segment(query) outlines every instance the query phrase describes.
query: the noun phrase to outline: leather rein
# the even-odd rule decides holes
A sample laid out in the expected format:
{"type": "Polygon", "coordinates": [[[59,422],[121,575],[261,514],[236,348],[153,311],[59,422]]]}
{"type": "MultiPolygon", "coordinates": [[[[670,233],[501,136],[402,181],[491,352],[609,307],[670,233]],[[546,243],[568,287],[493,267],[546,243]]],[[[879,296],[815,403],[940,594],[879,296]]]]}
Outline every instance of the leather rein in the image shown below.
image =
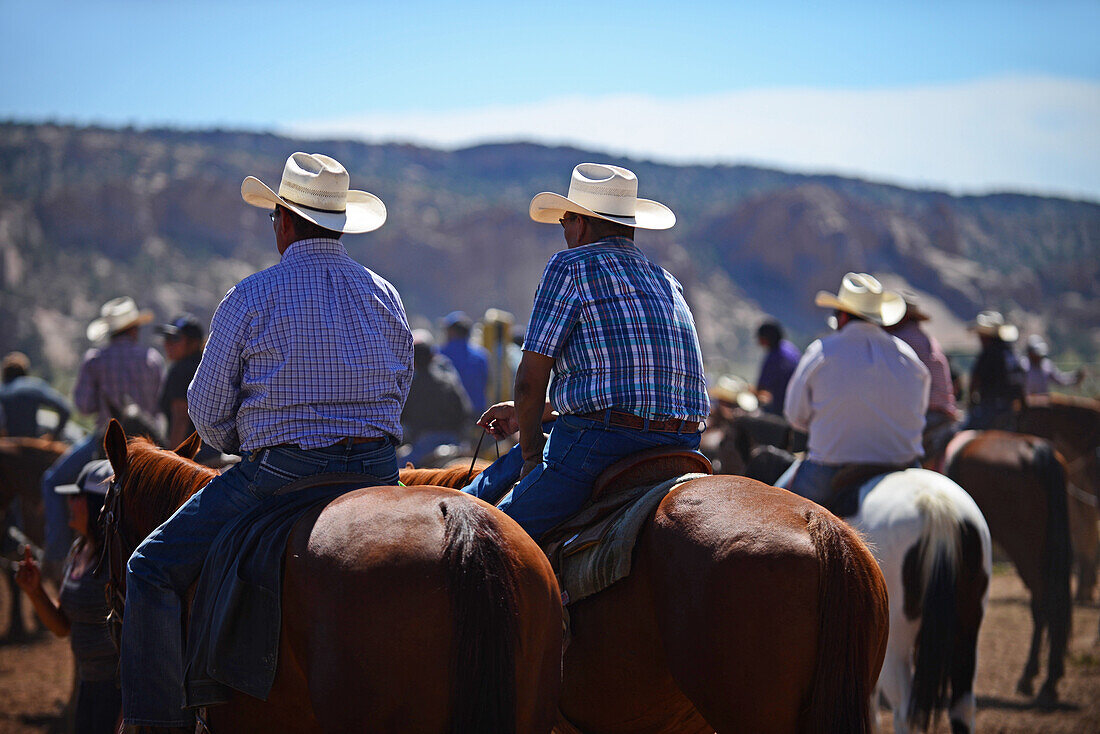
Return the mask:
{"type": "Polygon", "coordinates": [[[107,624],[109,633],[116,649],[120,650],[126,591],[126,563],[135,546],[125,543],[121,530],[121,483],[117,476],[110,483],[104,505],[104,538],[102,555],[98,564],[107,563],[108,579],[105,588],[106,599],[108,610],[107,624]]]}

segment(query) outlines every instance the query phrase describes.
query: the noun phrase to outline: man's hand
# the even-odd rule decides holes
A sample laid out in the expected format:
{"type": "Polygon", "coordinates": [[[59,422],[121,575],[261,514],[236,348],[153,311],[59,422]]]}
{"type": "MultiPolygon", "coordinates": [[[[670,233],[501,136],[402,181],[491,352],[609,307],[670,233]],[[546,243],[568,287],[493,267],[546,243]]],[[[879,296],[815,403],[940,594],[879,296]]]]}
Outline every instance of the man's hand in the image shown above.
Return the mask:
{"type": "Polygon", "coordinates": [[[514,434],[519,431],[519,426],[516,409],[513,401],[506,401],[494,405],[487,409],[477,421],[477,425],[483,427],[487,433],[498,439],[505,438],[514,434]]]}

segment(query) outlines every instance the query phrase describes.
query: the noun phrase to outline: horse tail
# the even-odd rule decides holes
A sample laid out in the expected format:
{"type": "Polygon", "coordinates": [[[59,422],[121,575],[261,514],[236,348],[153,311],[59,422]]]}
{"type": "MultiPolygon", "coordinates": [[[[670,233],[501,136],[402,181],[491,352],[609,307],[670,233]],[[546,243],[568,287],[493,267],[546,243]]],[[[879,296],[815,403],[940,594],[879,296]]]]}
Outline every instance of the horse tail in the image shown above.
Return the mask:
{"type": "Polygon", "coordinates": [[[1047,503],[1046,542],[1043,554],[1044,574],[1046,582],[1044,606],[1048,624],[1049,642],[1051,648],[1049,678],[1057,680],[1065,670],[1052,670],[1057,666],[1062,667],[1072,619],[1072,606],[1070,588],[1072,552],[1068,516],[1065,470],[1049,442],[1044,440],[1034,445],[1033,464],[1046,495],[1047,503]]]}
{"type": "Polygon", "coordinates": [[[814,544],[820,566],[818,594],[819,620],[817,655],[809,702],[799,730],[813,732],[848,732],[867,734],[873,731],[871,698],[885,649],[888,626],[888,614],[886,588],[881,572],[871,553],[848,526],[830,514],[817,509],[807,512],[807,529],[814,544]]]}
{"type": "Polygon", "coordinates": [[[914,675],[907,719],[911,728],[926,731],[934,711],[945,707],[959,625],[957,579],[962,539],[962,527],[954,504],[949,496],[941,492],[925,491],[916,496],[916,505],[925,523],[919,543],[907,553],[903,565],[904,609],[907,617],[921,620],[914,651],[914,675]]]}
{"type": "Polygon", "coordinates": [[[514,732],[516,727],[515,641],[517,634],[517,597],[515,563],[505,548],[507,542],[493,517],[485,507],[463,497],[463,501],[442,501],[439,507],[445,519],[444,558],[453,619],[451,718],[451,733],[456,734],[467,732],[514,732]]]}

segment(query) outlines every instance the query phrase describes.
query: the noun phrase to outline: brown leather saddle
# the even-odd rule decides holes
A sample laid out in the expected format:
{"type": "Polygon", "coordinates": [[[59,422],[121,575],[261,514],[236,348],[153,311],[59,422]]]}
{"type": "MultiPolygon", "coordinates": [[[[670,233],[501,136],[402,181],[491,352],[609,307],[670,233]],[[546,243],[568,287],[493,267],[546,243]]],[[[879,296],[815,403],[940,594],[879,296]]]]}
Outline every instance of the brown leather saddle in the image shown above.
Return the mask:
{"type": "Polygon", "coordinates": [[[830,482],[831,496],[821,504],[840,518],[851,517],[859,512],[859,496],[861,487],[872,479],[887,474],[911,468],[910,464],[900,465],[852,463],[843,465],[830,482]]]}
{"type": "Polygon", "coordinates": [[[597,502],[603,496],[620,492],[627,488],[654,484],[663,480],[689,473],[713,474],[713,469],[709,460],[699,452],[677,447],[657,447],[629,455],[611,465],[601,473],[594,484],[590,502],[597,502]]]}

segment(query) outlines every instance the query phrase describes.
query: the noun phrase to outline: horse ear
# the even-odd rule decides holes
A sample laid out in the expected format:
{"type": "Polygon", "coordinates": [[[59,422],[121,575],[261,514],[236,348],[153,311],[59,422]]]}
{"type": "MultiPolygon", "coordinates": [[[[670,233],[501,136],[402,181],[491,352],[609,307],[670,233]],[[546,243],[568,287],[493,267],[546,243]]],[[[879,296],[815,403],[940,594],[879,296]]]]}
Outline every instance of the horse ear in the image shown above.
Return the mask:
{"type": "Polygon", "coordinates": [[[189,460],[193,460],[202,446],[202,441],[196,430],[173,451],[178,455],[189,460]]]}
{"type": "Polygon", "coordinates": [[[126,472],[128,465],[128,455],[126,434],[117,419],[112,418],[109,423],[104,436],[104,449],[117,478],[126,472]]]}

